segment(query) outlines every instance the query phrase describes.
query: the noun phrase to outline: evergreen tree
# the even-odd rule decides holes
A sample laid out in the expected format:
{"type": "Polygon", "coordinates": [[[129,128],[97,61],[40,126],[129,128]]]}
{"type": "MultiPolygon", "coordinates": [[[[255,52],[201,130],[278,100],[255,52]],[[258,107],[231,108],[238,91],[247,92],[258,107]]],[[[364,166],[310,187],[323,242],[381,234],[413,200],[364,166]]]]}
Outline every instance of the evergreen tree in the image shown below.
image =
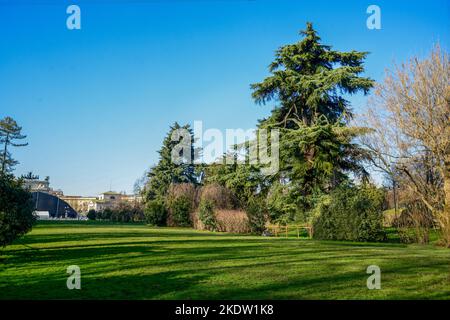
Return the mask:
{"type": "Polygon", "coordinates": [[[268,68],[272,75],[260,83],[251,85],[256,103],[264,104],[270,100],[278,103],[269,117],[260,121],[259,128],[278,128],[280,132],[280,171],[273,177],[271,190],[269,190],[269,206],[282,215],[274,218],[292,219],[295,214],[305,213],[313,207],[315,195],[330,191],[340,183],[348,179],[348,173],[352,172],[363,177],[367,176],[362,163],[368,156],[352,140],[365,130],[361,128],[348,128],[347,124],[352,115],[349,102],[344,98],[343,94],[367,93],[373,85],[373,80],[359,75],[364,71],[363,62],[368,52],[341,52],[332,50],[330,46],[321,44],[320,39],[311,23],[307,23],[307,29],[301,33],[305,38],[294,44],[286,45],[277,50],[275,59],[268,68]]]}
{"type": "Polygon", "coordinates": [[[26,138],[26,135],[21,134],[22,127],[18,126],[15,120],[10,117],[6,117],[0,121],[0,145],[3,144],[3,148],[1,152],[0,158],[1,168],[0,174],[3,175],[10,172],[14,169],[14,166],[19,162],[12,158],[11,154],[8,150],[8,146],[19,147],[28,145],[28,143],[18,144],[20,143],[15,143],[15,140],[21,140],[26,138]]]}
{"type": "Polygon", "coordinates": [[[307,23],[307,29],[300,34],[305,37],[297,43],[283,46],[276,51],[275,59],[268,68],[272,75],[268,77],[262,82],[251,85],[253,91],[252,95],[256,102],[262,104],[275,99],[280,105],[272,110],[272,115],[261,122],[261,126],[291,128],[296,126],[292,119],[302,121],[305,125],[309,125],[322,114],[332,123],[344,116],[351,117],[351,111],[348,101],[341,96],[344,93],[352,94],[362,91],[366,94],[374,84],[372,79],[358,76],[364,71],[363,62],[368,52],[351,51],[347,52],[340,52],[332,50],[330,46],[321,44],[320,39],[311,23],[307,23]]]}
{"type": "Polygon", "coordinates": [[[199,176],[194,161],[197,157],[199,152],[194,146],[194,138],[193,131],[189,125],[180,126],[176,121],[170,128],[168,133],[163,141],[163,145],[159,151],[159,160],[158,164],[151,168],[148,175],[149,180],[145,189],[145,198],[148,200],[165,197],[171,183],[190,183],[197,184],[199,181],[199,176]],[[177,138],[175,132],[180,129],[188,132],[190,137],[190,141],[185,142],[190,151],[183,154],[183,149],[175,149],[181,143],[183,138],[173,140],[177,138]],[[178,161],[174,161],[175,152],[179,157],[178,161]]]}

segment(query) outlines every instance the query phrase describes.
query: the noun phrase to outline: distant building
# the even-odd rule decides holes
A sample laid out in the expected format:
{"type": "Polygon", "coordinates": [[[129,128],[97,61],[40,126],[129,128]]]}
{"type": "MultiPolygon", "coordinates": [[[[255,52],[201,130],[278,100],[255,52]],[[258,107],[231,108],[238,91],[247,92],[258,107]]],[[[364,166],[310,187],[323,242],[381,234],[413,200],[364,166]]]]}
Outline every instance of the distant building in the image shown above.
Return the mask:
{"type": "Polygon", "coordinates": [[[58,196],[62,196],[64,193],[60,190],[54,190],[50,188],[50,184],[49,179],[41,180],[38,178],[35,178],[31,179],[24,179],[23,185],[25,189],[29,190],[31,192],[43,192],[51,194],[58,196]]]}
{"type": "Polygon", "coordinates": [[[106,209],[112,209],[116,207],[122,203],[127,203],[133,205],[140,203],[142,200],[141,196],[129,195],[112,191],[101,193],[98,197],[68,196],[68,195],[59,197],[65,201],[69,204],[79,213],[87,213],[89,210],[102,211],[106,209]]]}
{"type": "Polygon", "coordinates": [[[49,186],[49,180],[29,179],[24,179],[24,188],[29,190],[32,192],[48,192],[52,189],[49,186]]]}
{"type": "Polygon", "coordinates": [[[126,203],[134,205],[139,203],[143,200],[140,196],[132,195],[127,195],[127,194],[110,191],[100,194],[91,209],[98,211],[102,211],[106,209],[112,209],[116,207],[121,203],[126,203]]]}
{"type": "Polygon", "coordinates": [[[140,203],[142,201],[142,197],[133,195],[129,195],[112,191],[105,192],[96,197],[94,196],[88,196],[66,195],[60,190],[53,190],[50,186],[49,178],[40,181],[39,176],[34,176],[30,173],[24,180],[24,188],[32,192],[35,202],[41,209],[36,208],[36,210],[48,211],[50,212],[49,216],[51,217],[68,216],[54,206],[58,203],[56,199],[61,199],[60,203],[63,207],[67,207],[71,216],[74,216],[73,212],[83,214],[87,213],[89,210],[102,211],[106,209],[112,209],[116,207],[121,203],[127,203],[133,205],[140,203]],[[51,205],[53,210],[47,210],[46,208],[51,205]],[[42,202],[45,197],[47,205],[42,202]],[[45,195],[54,196],[49,198],[45,195]]]}
{"type": "Polygon", "coordinates": [[[47,212],[50,218],[77,218],[78,214],[68,203],[56,196],[45,192],[32,192],[32,198],[34,205],[34,212],[47,212]]]}
{"type": "Polygon", "coordinates": [[[73,208],[79,213],[87,213],[89,210],[94,209],[95,205],[96,200],[97,202],[97,197],[93,197],[73,196],[60,196],[60,200],[61,199],[65,201],[73,208]]]}

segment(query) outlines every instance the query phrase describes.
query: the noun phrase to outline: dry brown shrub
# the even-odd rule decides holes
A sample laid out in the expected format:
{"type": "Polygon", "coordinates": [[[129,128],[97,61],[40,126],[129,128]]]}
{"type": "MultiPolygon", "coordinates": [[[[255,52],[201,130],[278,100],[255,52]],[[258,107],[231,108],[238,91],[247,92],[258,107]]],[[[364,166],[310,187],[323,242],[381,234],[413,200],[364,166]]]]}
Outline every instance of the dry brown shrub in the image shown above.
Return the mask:
{"type": "Polygon", "coordinates": [[[220,209],[232,209],[236,208],[237,202],[236,198],[230,190],[216,183],[212,183],[205,186],[200,189],[198,203],[201,201],[211,200],[214,204],[215,208],[220,209]]]}
{"type": "MultiPolygon", "coordinates": [[[[230,210],[220,209],[215,211],[215,215],[217,222],[217,231],[220,232],[243,233],[251,233],[248,222],[248,217],[245,211],[239,210],[230,210]]],[[[191,215],[191,219],[193,223],[193,228],[200,230],[206,230],[203,224],[198,217],[198,212],[193,212],[191,215]]]]}
{"type": "Polygon", "coordinates": [[[203,224],[199,218],[199,214],[198,211],[195,211],[190,213],[190,216],[192,223],[193,228],[199,230],[205,230],[205,228],[203,224]]]}
{"type": "Polygon", "coordinates": [[[192,210],[196,209],[197,207],[197,189],[193,184],[187,183],[180,183],[176,184],[172,184],[169,186],[167,199],[170,206],[170,202],[179,198],[180,197],[184,196],[185,197],[191,201],[191,206],[192,210]]]}
{"type": "Polygon", "coordinates": [[[248,217],[245,211],[241,210],[226,210],[223,209],[215,211],[216,218],[218,231],[222,232],[243,233],[248,233],[252,230],[249,228],[248,217]]]}

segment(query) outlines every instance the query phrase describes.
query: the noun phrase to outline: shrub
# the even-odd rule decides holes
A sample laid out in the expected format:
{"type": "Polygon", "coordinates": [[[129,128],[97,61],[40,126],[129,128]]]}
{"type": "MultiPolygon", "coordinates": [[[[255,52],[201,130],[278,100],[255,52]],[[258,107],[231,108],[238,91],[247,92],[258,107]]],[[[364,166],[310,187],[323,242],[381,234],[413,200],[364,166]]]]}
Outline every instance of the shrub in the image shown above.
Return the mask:
{"type": "Polygon", "coordinates": [[[184,197],[190,201],[190,207],[194,210],[197,206],[197,189],[193,184],[187,183],[179,183],[175,184],[171,184],[168,191],[167,198],[167,203],[169,204],[175,200],[180,197],[184,197]]]}
{"type": "Polygon", "coordinates": [[[230,190],[222,186],[217,183],[211,183],[201,188],[199,195],[199,202],[205,201],[209,201],[213,203],[214,207],[217,209],[232,209],[236,208],[237,204],[237,199],[230,190]]]}
{"type": "Polygon", "coordinates": [[[288,187],[282,185],[278,183],[275,183],[269,192],[267,200],[267,204],[269,215],[270,221],[276,223],[285,224],[290,221],[294,220],[298,210],[298,208],[294,200],[289,191],[288,187]]]}
{"type": "Polygon", "coordinates": [[[393,219],[392,225],[397,228],[401,242],[408,243],[417,243],[424,244],[429,242],[429,232],[431,228],[435,227],[435,223],[433,213],[419,200],[414,200],[405,204],[405,208],[402,209],[400,214],[393,219]]]}
{"type": "Polygon", "coordinates": [[[5,246],[13,242],[17,238],[30,231],[35,220],[35,216],[33,214],[33,205],[31,199],[31,194],[23,189],[20,181],[11,176],[4,175],[0,177],[0,246],[5,246]]]}
{"type": "Polygon", "coordinates": [[[217,221],[214,212],[214,205],[213,201],[209,200],[203,200],[200,202],[199,211],[199,219],[203,224],[204,228],[208,230],[215,231],[217,228],[217,221]]]}
{"type": "Polygon", "coordinates": [[[89,210],[87,214],[87,218],[90,220],[96,220],[97,216],[97,212],[93,209],[92,209],[90,210],[89,210]]]}
{"type": "Polygon", "coordinates": [[[313,220],[314,238],[318,239],[337,240],[364,241],[384,241],[386,237],[383,227],[383,216],[382,212],[384,196],[374,187],[362,187],[360,188],[348,186],[336,189],[328,196],[324,196],[322,200],[315,209],[316,215],[313,220]]]}
{"type": "Polygon", "coordinates": [[[217,223],[217,231],[221,232],[244,233],[249,233],[250,231],[248,220],[248,217],[245,211],[241,210],[223,210],[219,209],[215,211],[215,215],[217,223]]]}
{"type": "Polygon", "coordinates": [[[190,214],[192,207],[192,201],[188,197],[183,195],[171,201],[169,204],[170,225],[183,227],[186,226],[191,226],[190,214]]]}
{"type": "Polygon", "coordinates": [[[113,214],[113,210],[112,210],[109,208],[105,208],[102,212],[98,213],[98,218],[102,219],[103,220],[111,220],[111,218],[113,214]]]}
{"type": "Polygon", "coordinates": [[[268,214],[265,206],[264,199],[255,197],[249,199],[247,206],[246,211],[248,218],[248,224],[250,229],[252,233],[257,233],[261,234],[266,228],[266,223],[268,214]]]}
{"type": "Polygon", "coordinates": [[[147,203],[147,204],[144,211],[145,217],[146,222],[151,225],[158,226],[162,226],[166,225],[167,221],[167,211],[164,202],[160,200],[152,200],[147,203]]]}

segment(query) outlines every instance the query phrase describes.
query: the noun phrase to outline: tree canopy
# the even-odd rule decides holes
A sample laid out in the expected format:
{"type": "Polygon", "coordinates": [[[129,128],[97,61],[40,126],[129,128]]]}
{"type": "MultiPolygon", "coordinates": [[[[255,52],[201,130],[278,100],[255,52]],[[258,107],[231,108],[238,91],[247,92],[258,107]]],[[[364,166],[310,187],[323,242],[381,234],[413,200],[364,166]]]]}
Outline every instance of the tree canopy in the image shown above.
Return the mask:
{"type": "Polygon", "coordinates": [[[280,126],[290,128],[297,126],[291,119],[302,121],[305,125],[309,125],[322,114],[331,122],[337,121],[343,116],[350,117],[352,113],[349,103],[341,94],[352,94],[362,91],[366,95],[373,85],[373,80],[359,75],[364,71],[363,62],[368,53],[355,51],[343,52],[332,50],[330,46],[320,43],[321,39],[313,27],[312,23],[307,23],[307,29],[300,32],[304,39],[296,43],[283,46],[276,51],[274,61],[269,65],[269,70],[272,75],[268,77],[261,82],[250,85],[253,91],[252,95],[256,102],[262,104],[272,100],[278,101],[279,105],[273,109],[270,117],[262,121],[260,125],[274,127],[280,126]]]}
{"type": "Polygon", "coordinates": [[[157,164],[151,168],[148,174],[149,180],[145,189],[145,194],[147,199],[154,199],[160,197],[164,197],[167,193],[169,186],[174,183],[190,183],[197,184],[199,178],[194,161],[198,155],[198,150],[194,148],[194,136],[190,125],[180,126],[176,121],[170,128],[170,129],[163,141],[163,145],[159,151],[159,160],[157,164]],[[188,137],[182,137],[177,134],[178,130],[182,130],[178,132],[188,132],[190,141],[185,141],[186,146],[191,151],[186,153],[186,149],[175,150],[176,147],[180,145],[181,140],[188,137]],[[180,162],[176,163],[173,158],[174,152],[179,156],[180,162]]]}

